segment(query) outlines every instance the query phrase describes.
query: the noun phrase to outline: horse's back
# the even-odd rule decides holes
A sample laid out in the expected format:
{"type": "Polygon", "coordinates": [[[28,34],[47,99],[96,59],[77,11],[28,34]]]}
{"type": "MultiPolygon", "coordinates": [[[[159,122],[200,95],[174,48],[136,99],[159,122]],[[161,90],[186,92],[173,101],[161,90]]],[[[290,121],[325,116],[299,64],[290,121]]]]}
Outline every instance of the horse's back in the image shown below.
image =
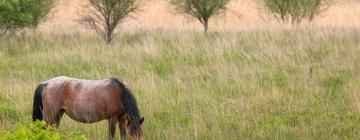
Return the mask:
{"type": "Polygon", "coordinates": [[[108,88],[111,86],[113,86],[113,82],[109,79],[97,80],[92,80],[78,79],[64,76],[61,76],[50,79],[44,83],[47,83],[47,89],[52,90],[55,88],[56,89],[60,89],[58,90],[64,91],[70,88],[74,92],[81,92],[81,90],[90,90],[97,89],[108,88]]]}

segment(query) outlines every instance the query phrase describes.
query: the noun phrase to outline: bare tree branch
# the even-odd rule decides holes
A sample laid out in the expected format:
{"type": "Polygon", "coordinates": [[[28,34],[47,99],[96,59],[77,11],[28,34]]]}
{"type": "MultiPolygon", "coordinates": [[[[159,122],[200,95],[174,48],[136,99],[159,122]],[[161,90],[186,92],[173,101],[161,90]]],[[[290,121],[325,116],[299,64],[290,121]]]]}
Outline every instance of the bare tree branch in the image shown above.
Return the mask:
{"type": "Polygon", "coordinates": [[[87,12],[85,12],[81,13],[81,17],[78,21],[79,23],[83,25],[87,28],[93,30],[100,36],[108,43],[112,42],[114,32],[117,26],[127,17],[138,9],[138,5],[140,1],[141,0],[89,0],[89,4],[82,6],[87,9],[87,12]]]}

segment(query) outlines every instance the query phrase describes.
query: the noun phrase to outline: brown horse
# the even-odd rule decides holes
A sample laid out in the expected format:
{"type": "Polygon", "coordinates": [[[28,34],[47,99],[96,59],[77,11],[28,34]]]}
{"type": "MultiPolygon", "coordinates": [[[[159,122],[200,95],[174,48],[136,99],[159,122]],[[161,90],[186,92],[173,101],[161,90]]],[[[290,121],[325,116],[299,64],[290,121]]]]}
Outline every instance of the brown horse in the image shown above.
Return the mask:
{"type": "Polygon", "coordinates": [[[141,125],[145,119],[140,115],[136,100],[130,90],[125,85],[115,78],[113,78],[102,80],[83,80],[66,77],[57,77],[44,82],[40,83],[36,89],[34,94],[33,115],[32,117],[33,121],[39,120],[43,120],[50,125],[56,125],[58,128],[63,113],[65,113],[74,120],[85,123],[91,123],[103,120],[108,120],[109,134],[109,139],[114,139],[116,127],[116,124],[119,123],[121,139],[126,139],[126,132],[127,130],[132,137],[136,139],[141,139],[143,135],[141,125]]]}

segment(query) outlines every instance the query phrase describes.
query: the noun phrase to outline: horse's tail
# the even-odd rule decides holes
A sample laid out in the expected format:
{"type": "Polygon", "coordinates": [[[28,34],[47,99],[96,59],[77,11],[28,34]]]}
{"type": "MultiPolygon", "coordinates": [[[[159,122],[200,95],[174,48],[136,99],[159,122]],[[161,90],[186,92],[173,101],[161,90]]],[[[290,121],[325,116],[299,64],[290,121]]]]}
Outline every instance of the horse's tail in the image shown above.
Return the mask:
{"type": "Polygon", "coordinates": [[[47,83],[42,83],[38,85],[36,89],[34,94],[33,105],[33,109],[32,120],[34,121],[39,120],[43,120],[42,110],[43,106],[42,99],[42,93],[44,88],[46,87],[47,83]]]}
{"type": "Polygon", "coordinates": [[[124,108],[125,112],[132,120],[133,121],[138,122],[140,121],[140,117],[139,108],[138,108],[136,100],[132,93],[130,89],[129,89],[122,83],[117,79],[115,78],[111,78],[112,81],[118,84],[119,87],[121,91],[122,100],[122,104],[124,108]]]}

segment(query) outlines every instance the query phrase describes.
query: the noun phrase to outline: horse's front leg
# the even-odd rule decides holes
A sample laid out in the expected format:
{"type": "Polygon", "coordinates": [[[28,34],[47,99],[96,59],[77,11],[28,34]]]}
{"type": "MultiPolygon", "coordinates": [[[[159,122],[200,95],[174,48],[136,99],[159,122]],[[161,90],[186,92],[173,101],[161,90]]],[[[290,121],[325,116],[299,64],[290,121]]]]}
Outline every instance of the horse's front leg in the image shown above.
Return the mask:
{"type": "Polygon", "coordinates": [[[123,117],[119,119],[119,126],[120,132],[121,140],[126,140],[126,118],[124,115],[123,117]]]}
{"type": "Polygon", "coordinates": [[[117,120],[112,118],[108,120],[109,131],[109,135],[108,136],[109,140],[113,140],[115,136],[116,126],[116,124],[117,120]]]}
{"type": "Polygon", "coordinates": [[[47,124],[48,125],[55,125],[57,129],[58,128],[60,124],[60,121],[64,112],[64,111],[59,109],[60,107],[52,105],[53,106],[49,105],[46,105],[48,106],[44,106],[43,116],[44,120],[47,124]]]}

